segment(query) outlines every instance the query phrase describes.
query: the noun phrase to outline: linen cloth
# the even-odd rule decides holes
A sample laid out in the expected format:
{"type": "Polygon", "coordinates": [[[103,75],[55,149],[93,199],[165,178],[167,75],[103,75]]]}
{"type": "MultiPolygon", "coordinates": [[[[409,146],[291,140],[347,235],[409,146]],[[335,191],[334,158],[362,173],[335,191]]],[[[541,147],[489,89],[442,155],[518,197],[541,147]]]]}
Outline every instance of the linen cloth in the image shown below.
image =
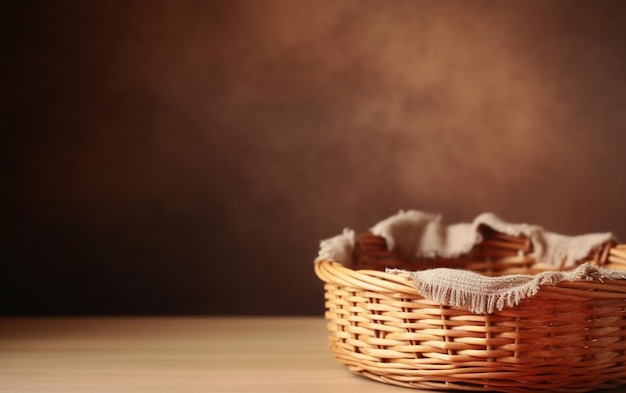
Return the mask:
{"type": "MultiPolygon", "coordinates": [[[[474,246],[483,240],[480,229],[485,226],[503,234],[528,237],[533,246],[532,256],[539,262],[558,269],[575,270],[568,272],[547,272],[536,275],[507,275],[499,277],[488,277],[469,271],[441,268],[412,272],[395,269],[387,270],[393,273],[408,273],[413,280],[416,288],[422,296],[443,304],[462,308],[477,313],[492,313],[496,310],[517,305],[522,300],[537,293],[541,285],[553,285],[561,281],[576,280],[626,279],[626,273],[611,271],[580,262],[596,250],[615,240],[611,233],[597,233],[575,236],[567,236],[549,232],[535,225],[509,223],[490,213],[481,214],[470,223],[461,223],[445,226],[441,216],[416,210],[400,211],[401,212],[378,223],[371,228],[371,232],[385,239],[390,249],[410,257],[427,258],[454,258],[469,252],[474,246]]],[[[321,241],[318,258],[336,261],[346,266],[350,265],[355,242],[355,231],[346,228],[341,235],[321,241]]]]}

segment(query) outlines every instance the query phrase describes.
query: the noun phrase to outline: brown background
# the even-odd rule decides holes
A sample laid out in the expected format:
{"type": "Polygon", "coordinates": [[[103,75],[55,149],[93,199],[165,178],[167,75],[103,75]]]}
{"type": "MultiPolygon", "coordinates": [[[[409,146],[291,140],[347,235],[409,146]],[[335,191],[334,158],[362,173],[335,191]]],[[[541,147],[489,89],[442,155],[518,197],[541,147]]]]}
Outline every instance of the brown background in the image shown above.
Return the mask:
{"type": "Polygon", "coordinates": [[[3,1],[0,12],[4,58],[2,66],[2,116],[5,180],[1,286],[2,312],[11,314],[321,314],[323,288],[311,269],[320,239],[335,235],[347,226],[361,231],[401,209],[415,208],[443,214],[447,222],[467,221],[489,210],[510,221],[534,223],[567,235],[607,230],[626,240],[626,110],[626,2],[616,1],[147,1],[3,1]]]}

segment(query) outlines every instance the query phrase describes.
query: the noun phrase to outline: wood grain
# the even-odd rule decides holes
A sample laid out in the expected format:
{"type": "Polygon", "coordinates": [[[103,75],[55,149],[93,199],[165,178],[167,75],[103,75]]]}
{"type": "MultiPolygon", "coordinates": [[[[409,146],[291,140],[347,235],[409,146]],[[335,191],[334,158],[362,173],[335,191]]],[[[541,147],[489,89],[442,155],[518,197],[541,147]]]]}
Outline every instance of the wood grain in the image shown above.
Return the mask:
{"type": "Polygon", "coordinates": [[[328,349],[325,321],[318,317],[293,318],[124,318],[97,317],[93,318],[0,318],[0,392],[20,393],[25,392],[211,392],[215,393],[268,392],[293,392],[400,393],[409,390],[372,381],[354,375],[335,361],[328,349]]]}

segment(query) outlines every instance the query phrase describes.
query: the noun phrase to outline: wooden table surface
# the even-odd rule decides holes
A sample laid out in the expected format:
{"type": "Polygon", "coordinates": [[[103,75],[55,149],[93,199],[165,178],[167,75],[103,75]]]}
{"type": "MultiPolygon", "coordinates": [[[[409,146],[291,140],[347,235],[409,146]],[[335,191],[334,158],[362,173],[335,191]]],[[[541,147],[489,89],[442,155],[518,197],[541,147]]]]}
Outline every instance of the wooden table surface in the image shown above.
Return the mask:
{"type": "MultiPolygon", "coordinates": [[[[386,385],[354,375],[336,361],[328,349],[325,320],[315,317],[292,318],[8,318],[0,319],[0,392],[68,392],[205,392],[220,393],[289,392],[396,393],[421,391],[386,385]]],[[[612,389],[603,392],[622,392],[626,389],[612,389]]]]}

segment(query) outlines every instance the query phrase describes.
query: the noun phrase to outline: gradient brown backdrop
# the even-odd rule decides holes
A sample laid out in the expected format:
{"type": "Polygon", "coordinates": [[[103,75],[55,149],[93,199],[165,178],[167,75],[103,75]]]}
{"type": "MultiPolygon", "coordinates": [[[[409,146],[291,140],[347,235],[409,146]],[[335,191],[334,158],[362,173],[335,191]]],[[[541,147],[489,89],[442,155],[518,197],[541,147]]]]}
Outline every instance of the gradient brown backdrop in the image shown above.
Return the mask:
{"type": "Polygon", "coordinates": [[[610,230],[626,242],[626,2],[614,1],[145,1],[3,1],[0,15],[4,58],[2,66],[2,120],[6,182],[1,282],[2,312],[10,314],[321,314],[323,307],[322,286],[311,271],[319,240],[336,234],[348,226],[361,231],[401,209],[415,208],[443,214],[447,222],[467,221],[489,210],[510,221],[534,223],[567,235],[610,230]]]}

